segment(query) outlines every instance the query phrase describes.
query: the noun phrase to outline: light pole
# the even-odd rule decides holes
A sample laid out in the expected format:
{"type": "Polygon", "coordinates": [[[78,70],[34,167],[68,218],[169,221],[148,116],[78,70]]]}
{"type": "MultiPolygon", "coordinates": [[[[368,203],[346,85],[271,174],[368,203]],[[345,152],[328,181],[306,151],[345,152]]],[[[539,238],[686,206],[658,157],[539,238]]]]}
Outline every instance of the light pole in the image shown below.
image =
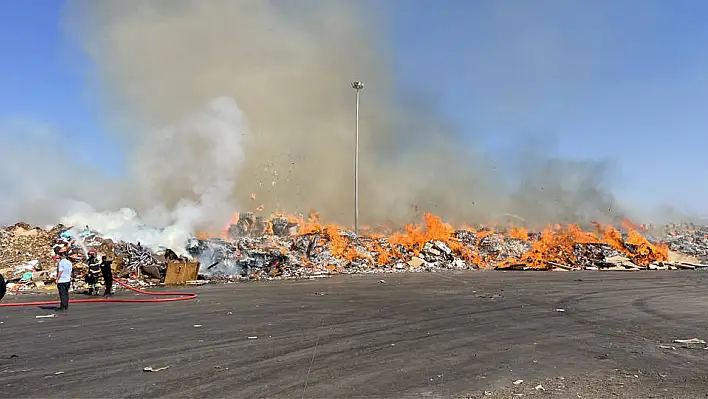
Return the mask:
{"type": "Polygon", "coordinates": [[[358,219],[359,217],[359,204],[358,200],[359,188],[359,113],[360,93],[364,86],[363,82],[357,81],[353,81],[351,85],[356,92],[356,123],[355,146],[355,162],[354,167],[355,171],[354,176],[354,222],[355,234],[358,235],[359,231],[358,219]]]}

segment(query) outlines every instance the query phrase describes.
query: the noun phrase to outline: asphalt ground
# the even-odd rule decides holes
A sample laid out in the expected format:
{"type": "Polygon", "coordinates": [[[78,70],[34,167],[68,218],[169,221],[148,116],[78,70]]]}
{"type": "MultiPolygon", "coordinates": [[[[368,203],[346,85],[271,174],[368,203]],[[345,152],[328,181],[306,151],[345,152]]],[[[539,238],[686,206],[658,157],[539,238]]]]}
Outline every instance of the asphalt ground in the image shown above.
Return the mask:
{"type": "MultiPolygon", "coordinates": [[[[688,271],[655,272],[481,272],[348,276],[304,281],[241,283],[197,287],[197,300],[156,304],[76,304],[55,318],[36,318],[54,311],[38,307],[0,308],[0,397],[66,398],[171,397],[228,398],[338,398],[361,397],[386,398],[508,397],[599,398],[691,398],[708,397],[708,344],[672,344],[673,339],[708,338],[708,273],[688,271]],[[146,367],[169,367],[157,372],[142,371],[146,367]]],[[[3,302],[27,299],[7,296],[3,302]]],[[[124,290],[116,297],[134,297],[124,290]]]]}

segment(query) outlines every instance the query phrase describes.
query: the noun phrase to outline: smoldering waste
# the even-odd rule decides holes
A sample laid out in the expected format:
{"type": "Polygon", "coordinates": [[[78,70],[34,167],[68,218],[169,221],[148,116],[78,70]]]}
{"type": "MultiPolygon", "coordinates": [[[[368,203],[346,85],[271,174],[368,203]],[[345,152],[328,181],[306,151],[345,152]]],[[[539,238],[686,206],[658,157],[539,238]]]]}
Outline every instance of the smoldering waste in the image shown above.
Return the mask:
{"type": "Polygon", "coordinates": [[[489,228],[460,230],[453,228],[434,215],[426,214],[424,224],[420,226],[407,226],[405,230],[388,234],[357,234],[334,226],[321,225],[315,216],[307,221],[300,219],[254,217],[253,213],[244,213],[218,237],[203,236],[191,239],[186,250],[202,264],[201,272],[212,277],[241,276],[248,278],[277,277],[301,277],[319,274],[350,273],[413,272],[488,268],[493,269],[548,270],[625,270],[691,268],[683,263],[669,261],[670,250],[663,240],[651,237],[631,228],[621,230],[597,224],[593,233],[585,231],[576,226],[559,226],[539,232],[529,232],[521,228],[511,228],[498,231],[489,228]]]}
{"type": "Polygon", "coordinates": [[[543,270],[628,270],[685,269],[702,268],[708,254],[708,227],[675,226],[664,229],[664,234],[657,238],[646,232],[597,225],[594,232],[583,231],[578,226],[558,226],[539,232],[530,232],[520,228],[461,230],[453,228],[434,215],[426,214],[424,224],[406,226],[405,230],[386,234],[356,234],[333,225],[323,225],[316,219],[273,218],[257,217],[250,213],[243,213],[222,234],[201,234],[192,238],[178,252],[168,248],[149,248],[138,242],[113,241],[88,228],[57,226],[47,229],[18,224],[0,229],[0,270],[10,282],[26,289],[39,287],[54,280],[55,252],[66,252],[74,261],[78,275],[85,272],[86,254],[91,249],[114,260],[115,271],[122,277],[155,283],[163,282],[168,262],[182,262],[192,258],[200,263],[200,278],[212,280],[229,279],[293,278],[311,277],[334,274],[403,272],[430,272],[448,270],[484,269],[543,270]]]}

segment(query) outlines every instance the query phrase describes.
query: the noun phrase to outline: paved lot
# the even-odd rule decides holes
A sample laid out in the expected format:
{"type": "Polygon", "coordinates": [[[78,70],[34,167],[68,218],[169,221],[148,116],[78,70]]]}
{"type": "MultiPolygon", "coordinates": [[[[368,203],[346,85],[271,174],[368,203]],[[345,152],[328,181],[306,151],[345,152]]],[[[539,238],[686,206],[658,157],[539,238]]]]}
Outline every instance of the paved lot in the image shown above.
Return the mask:
{"type": "Polygon", "coordinates": [[[252,398],[300,397],[314,398],[379,397],[512,397],[515,392],[529,397],[584,398],[705,397],[708,390],[708,352],[703,344],[685,348],[670,342],[678,338],[708,338],[708,274],[697,272],[597,273],[472,272],[468,273],[347,276],[315,281],[228,284],[200,287],[198,300],[161,304],[75,304],[68,313],[48,320],[34,317],[53,312],[36,307],[0,308],[0,394],[4,397],[207,397],[252,398]],[[170,368],[157,372],[142,372],[145,366],[170,368]]]}

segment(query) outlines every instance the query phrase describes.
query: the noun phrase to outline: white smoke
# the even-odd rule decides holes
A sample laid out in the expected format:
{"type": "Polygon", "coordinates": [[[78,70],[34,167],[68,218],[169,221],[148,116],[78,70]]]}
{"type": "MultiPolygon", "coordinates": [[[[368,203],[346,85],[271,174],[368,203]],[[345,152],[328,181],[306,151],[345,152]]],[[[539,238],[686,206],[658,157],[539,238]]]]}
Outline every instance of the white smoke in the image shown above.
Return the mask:
{"type": "Polygon", "coordinates": [[[237,174],[245,159],[245,148],[251,136],[245,116],[231,97],[220,97],[211,101],[204,111],[187,117],[173,125],[144,136],[132,153],[131,171],[137,186],[131,188],[137,195],[132,199],[138,206],[138,210],[126,208],[111,212],[97,212],[85,203],[82,210],[74,212],[60,220],[63,224],[80,228],[87,226],[114,240],[137,242],[154,250],[169,248],[180,254],[186,255],[184,248],[189,238],[199,229],[220,228],[234,210],[233,195],[237,180],[237,174]],[[180,198],[175,203],[169,203],[168,198],[180,198]]]}

